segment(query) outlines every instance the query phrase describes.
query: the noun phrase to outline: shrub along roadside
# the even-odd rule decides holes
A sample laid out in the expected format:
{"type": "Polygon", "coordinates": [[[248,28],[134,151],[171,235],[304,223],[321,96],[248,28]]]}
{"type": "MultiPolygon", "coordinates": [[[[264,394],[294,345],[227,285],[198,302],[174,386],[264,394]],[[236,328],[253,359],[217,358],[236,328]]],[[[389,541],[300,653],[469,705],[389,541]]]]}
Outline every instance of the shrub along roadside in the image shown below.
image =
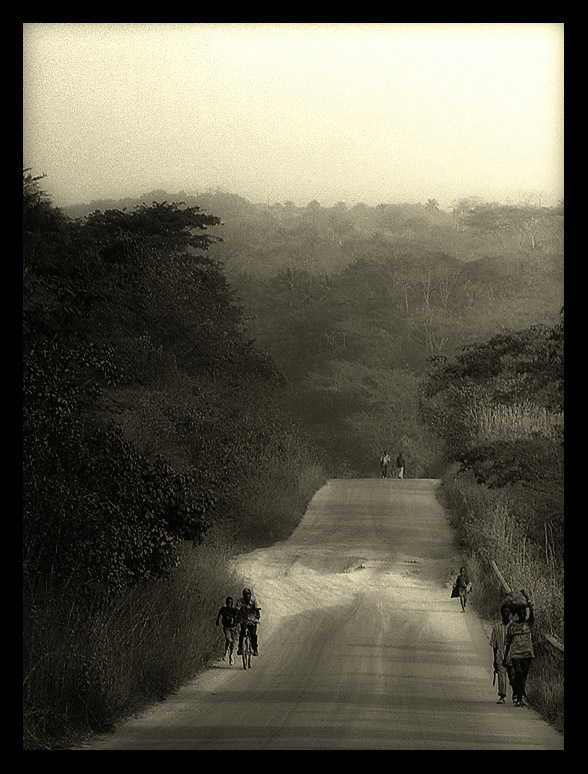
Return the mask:
{"type": "MultiPolygon", "coordinates": [[[[198,674],[222,654],[224,647],[222,630],[215,628],[215,616],[227,595],[237,596],[245,582],[232,571],[230,559],[247,546],[235,542],[229,521],[217,523],[203,544],[184,542],[178,550],[178,562],[165,579],[147,582],[121,592],[115,599],[105,595],[100,587],[88,587],[83,596],[60,596],[38,585],[25,604],[24,693],[24,750],[66,749],[79,743],[85,736],[111,730],[116,722],[165,697],[198,674]]],[[[296,485],[276,503],[273,493],[259,494],[256,502],[265,518],[250,526],[248,547],[252,546],[253,532],[266,537],[266,529],[280,530],[283,537],[295,527],[312,495],[325,482],[322,468],[316,464],[288,473],[296,485]]]]}

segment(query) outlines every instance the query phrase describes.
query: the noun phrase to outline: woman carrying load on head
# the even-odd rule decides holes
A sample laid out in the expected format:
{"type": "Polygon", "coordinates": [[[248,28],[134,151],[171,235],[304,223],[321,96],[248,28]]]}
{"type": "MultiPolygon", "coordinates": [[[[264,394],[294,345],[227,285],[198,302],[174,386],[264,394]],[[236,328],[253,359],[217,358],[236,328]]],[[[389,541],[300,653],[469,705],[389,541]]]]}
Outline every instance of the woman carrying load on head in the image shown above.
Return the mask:
{"type": "Polygon", "coordinates": [[[534,623],[534,616],[533,603],[524,590],[521,590],[527,604],[512,605],[513,618],[507,628],[505,639],[505,653],[503,663],[506,667],[511,669],[512,678],[513,700],[516,707],[528,706],[526,692],[526,683],[530,667],[534,654],[532,639],[532,630],[534,623]]]}

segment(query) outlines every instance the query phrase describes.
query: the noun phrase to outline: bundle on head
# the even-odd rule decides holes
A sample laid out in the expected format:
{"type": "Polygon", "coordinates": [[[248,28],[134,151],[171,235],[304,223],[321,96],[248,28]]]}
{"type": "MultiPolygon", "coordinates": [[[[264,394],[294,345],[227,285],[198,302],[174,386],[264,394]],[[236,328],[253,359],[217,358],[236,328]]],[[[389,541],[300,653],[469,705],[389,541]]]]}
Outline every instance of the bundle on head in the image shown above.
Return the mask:
{"type": "Polygon", "coordinates": [[[501,611],[505,610],[509,612],[516,613],[519,611],[528,607],[528,599],[523,589],[519,591],[512,591],[507,594],[502,601],[501,607],[501,611]]]}

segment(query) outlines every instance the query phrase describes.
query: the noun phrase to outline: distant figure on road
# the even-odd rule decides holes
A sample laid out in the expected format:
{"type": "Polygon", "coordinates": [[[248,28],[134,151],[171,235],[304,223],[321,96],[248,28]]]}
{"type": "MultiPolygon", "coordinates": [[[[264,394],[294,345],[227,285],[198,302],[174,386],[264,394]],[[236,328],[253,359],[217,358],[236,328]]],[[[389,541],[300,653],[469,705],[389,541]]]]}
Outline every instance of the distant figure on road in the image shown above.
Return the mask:
{"type": "Polygon", "coordinates": [[[524,590],[521,590],[526,600],[526,606],[520,605],[514,608],[514,617],[508,625],[505,640],[505,655],[503,661],[504,665],[511,668],[514,706],[528,706],[526,694],[526,682],[529,670],[534,654],[531,634],[534,623],[534,617],[533,604],[524,590]]]}
{"type": "Polygon", "coordinates": [[[258,638],[257,627],[260,617],[260,610],[255,599],[252,595],[251,589],[245,588],[242,593],[242,597],[238,600],[236,605],[241,625],[239,637],[238,655],[242,654],[243,639],[247,630],[249,631],[254,656],[258,656],[258,638]]]}
{"type": "Polygon", "coordinates": [[[467,574],[466,569],[462,566],[456,580],[455,585],[458,591],[462,612],[465,612],[468,597],[472,589],[472,584],[467,574]]]}
{"type": "Polygon", "coordinates": [[[490,644],[493,649],[493,670],[498,679],[498,704],[505,704],[507,692],[507,679],[512,686],[512,681],[510,671],[511,667],[507,667],[504,663],[505,649],[505,640],[507,628],[510,622],[510,609],[503,605],[501,609],[501,620],[495,623],[492,629],[490,640],[490,644]]]}
{"type": "Polygon", "coordinates": [[[403,480],[404,476],[405,462],[404,457],[402,452],[399,453],[396,459],[396,466],[398,469],[398,478],[403,480]]]}
{"type": "Polygon", "coordinates": [[[380,457],[381,475],[384,479],[388,477],[388,471],[391,463],[391,459],[386,450],[384,450],[382,456],[380,457]]]}
{"type": "Polygon", "coordinates": [[[216,621],[216,627],[222,622],[223,631],[225,638],[225,649],[223,659],[224,660],[228,657],[229,664],[231,665],[233,661],[233,654],[237,633],[237,628],[239,621],[239,617],[237,609],[234,605],[234,601],[232,597],[228,596],[225,601],[225,605],[220,608],[217,614],[216,621]]]}

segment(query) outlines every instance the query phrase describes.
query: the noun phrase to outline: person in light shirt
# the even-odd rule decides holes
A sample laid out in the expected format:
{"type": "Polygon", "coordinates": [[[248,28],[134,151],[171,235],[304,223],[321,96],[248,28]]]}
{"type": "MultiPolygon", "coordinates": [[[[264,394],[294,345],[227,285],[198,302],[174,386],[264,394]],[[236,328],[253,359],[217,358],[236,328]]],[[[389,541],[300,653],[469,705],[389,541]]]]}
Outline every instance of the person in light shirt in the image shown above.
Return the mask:
{"type": "Polygon", "coordinates": [[[384,450],[382,455],[380,458],[381,474],[382,478],[388,478],[388,471],[391,463],[391,459],[386,450],[384,450]]]}
{"type": "Polygon", "coordinates": [[[499,698],[496,704],[505,704],[507,692],[507,680],[511,683],[511,677],[509,671],[511,668],[506,666],[503,662],[505,653],[505,641],[507,628],[510,622],[510,608],[504,604],[501,609],[501,620],[495,623],[492,629],[490,640],[490,644],[493,650],[493,664],[494,672],[497,678],[498,686],[498,694],[499,698]]]}

